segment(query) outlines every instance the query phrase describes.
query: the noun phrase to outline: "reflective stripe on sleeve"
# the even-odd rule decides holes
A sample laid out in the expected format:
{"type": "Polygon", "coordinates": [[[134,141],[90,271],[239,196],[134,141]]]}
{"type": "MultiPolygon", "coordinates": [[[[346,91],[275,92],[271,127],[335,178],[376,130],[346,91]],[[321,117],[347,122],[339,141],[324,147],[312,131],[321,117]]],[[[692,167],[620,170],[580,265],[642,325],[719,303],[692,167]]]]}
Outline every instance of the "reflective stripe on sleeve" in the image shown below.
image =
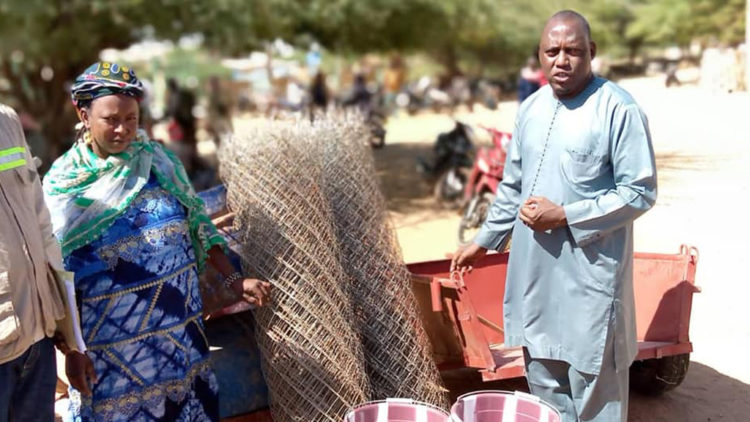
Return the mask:
{"type": "Polygon", "coordinates": [[[4,150],[0,150],[0,172],[5,171],[22,166],[26,165],[27,162],[25,158],[26,148],[22,147],[12,147],[4,150]]]}

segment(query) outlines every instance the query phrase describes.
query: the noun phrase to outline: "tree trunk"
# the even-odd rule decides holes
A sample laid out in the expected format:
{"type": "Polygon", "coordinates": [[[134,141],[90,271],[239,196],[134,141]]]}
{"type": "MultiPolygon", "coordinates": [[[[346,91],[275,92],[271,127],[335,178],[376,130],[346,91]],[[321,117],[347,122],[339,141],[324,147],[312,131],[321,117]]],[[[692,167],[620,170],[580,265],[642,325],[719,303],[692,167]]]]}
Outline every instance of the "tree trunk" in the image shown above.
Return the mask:
{"type": "Polygon", "coordinates": [[[644,42],[640,39],[637,39],[628,41],[627,45],[629,53],[628,57],[629,61],[629,65],[633,66],[635,64],[635,60],[641,47],[644,42]]]}
{"type": "Polygon", "coordinates": [[[461,73],[458,62],[458,55],[454,45],[449,45],[443,50],[443,54],[441,54],[440,60],[445,68],[447,77],[451,78],[461,73]]]}
{"type": "Polygon", "coordinates": [[[65,68],[55,69],[53,80],[46,84],[43,95],[37,99],[43,109],[40,119],[43,123],[42,132],[48,144],[48,157],[43,164],[50,165],[70,144],[74,135],[74,126],[77,121],[77,117],[71,102],[69,92],[66,88],[66,83],[74,80],[78,73],[78,69],[82,69],[85,64],[80,66],[69,66],[65,68]]]}
{"type": "Polygon", "coordinates": [[[53,104],[48,104],[48,109],[39,119],[41,126],[41,133],[47,144],[46,156],[42,157],[43,163],[41,170],[46,171],[55,159],[61,155],[73,143],[75,134],[74,126],[77,121],[75,113],[71,111],[72,107],[67,101],[62,101],[58,100],[53,104]]]}

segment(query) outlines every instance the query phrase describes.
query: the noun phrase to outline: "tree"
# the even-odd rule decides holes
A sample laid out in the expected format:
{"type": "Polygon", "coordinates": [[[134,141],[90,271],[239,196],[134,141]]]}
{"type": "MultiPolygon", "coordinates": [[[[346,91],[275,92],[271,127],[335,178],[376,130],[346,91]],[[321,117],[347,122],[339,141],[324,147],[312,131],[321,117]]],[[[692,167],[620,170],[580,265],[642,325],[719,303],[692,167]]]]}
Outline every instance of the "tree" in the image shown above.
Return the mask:
{"type": "Polygon", "coordinates": [[[29,113],[39,122],[49,146],[48,159],[55,157],[61,152],[63,144],[71,138],[76,116],[69,104],[68,86],[80,72],[98,59],[100,51],[106,48],[125,48],[148,34],[160,39],[176,40],[185,33],[204,33],[208,45],[220,46],[227,51],[240,51],[278,33],[282,34],[289,23],[282,17],[274,20],[275,14],[263,11],[271,4],[277,12],[297,3],[286,0],[258,0],[250,3],[240,0],[191,1],[175,0],[150,1],[146,0],[4,0],[0,5],[0,76],[7,81],[6,87],[0,86],[0,95],[11,100],[13,106],[29,113]]]}
{"type": "Polygon", "coordinates": [[[653,45],[663,45],[676,44],[682,46],[686,46],[694,40],[707,42],[713,39],[726,44],[736,45],[744,41],[745,20],[745,0],[696,0],[688,2],[683,0],[653,0],[641,4],[634,8],[635,18],[627,30],[628,37],[642,39],[645,43],[653,45]]]}
{"type": "Polygon", "coordinates": [[[720,42],[735,46],[745,41],[745,9],[746,5],[744,0],[698,0],[693,3],[693,17],[695,20],[695,36],[704,40],[714,37],[720,42]]]}
{"type": "Polygon", "coordinates": [[[244,54],[278,37],[293,41],[302,35],[316,39],[332,50],[346,52],[384,51],[393,49],[434,51],[447,66],[455,68],[458,52],[470,47],[479,50],[481,44],[492,41],[491,20],[482,18],[481,7],[496,11],[491,0],[468,0],[473,13],[467,14],[460,11],[463,2],[456,0],[437,2],[430,0],[214,0],[209,2],[198,0],[4,0],[0,5],[0,76],[8,82],[0,88],[0,95],[11,100],[13,106],[31,114],[39,123],[49,146],[48,159],[57,156],[66,142],[71,140],[76,116],[69,104],[68,86],[81,71],[98,59],[100,51],[106,48],[123,48],[146,37],[174,40],[185,34],[198,33],[203,34],[206,47],[228,54],[244,54]],[[451,42],[453,35],[459,41],[451,42]],[[483,21],[488,25],[475,25],[483,21]]]}

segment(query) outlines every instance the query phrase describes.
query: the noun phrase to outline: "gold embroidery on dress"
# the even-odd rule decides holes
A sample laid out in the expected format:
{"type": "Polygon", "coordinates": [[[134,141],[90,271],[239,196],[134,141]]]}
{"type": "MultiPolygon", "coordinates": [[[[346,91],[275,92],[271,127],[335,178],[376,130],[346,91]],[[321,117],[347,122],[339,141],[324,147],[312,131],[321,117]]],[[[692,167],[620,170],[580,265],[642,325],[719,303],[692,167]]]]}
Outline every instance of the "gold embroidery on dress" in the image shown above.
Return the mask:
{"type": "Polygon", "coordinates": [[[87,342],[92,343],[95,336],[98,331],[105,320],[107,319],[109,312],[113,306],[115,301],[114,298],[110,298],[110,299],[101,315],[99,320],[91,331],[88,337],[87,342]]]}
{"type": "Polygon", "coordinates": [[[190,233],[187,224],[184,220],[179,220],[167,223],[163,226],[147,229],[135,235],[124,237],[111,244],[102,247],[97,250],[97,254],[106,264],[109,269],[113,269],[119,260],[134,262],[144,252],[138,247],[144,244],[150,245],[154,245],[162,243],[171,243],[171,239],[178,236],[186,236],[190,233]]]}
{"type": "Polygon", "coordinates": [[[173,344],[178,348],[184,352],[186,364],[189,364],[190,355],[190,351],[183,345],[178,342],[171,333],[165,333],[164,336],[173,344]]]}
{"type": "Polygon", "coordinates": [[[82,299],[85,302],[93,302],[116,297],[142,290],[158,285],[173,277],[175,278],[181,275],[185,272],[196,267],[196,263],[194,261],[187,264],[175,272],[148,283],[143,284],[117,292],[96,296],[82,299]]]}
{"type": "MultiPolygon", "coordinates": [[[[158,299],[161,293],[164,283],[158,284],[158,286],[149,306],[148,310],[144,317],[139,331],[144,331],[147,327],[148,322],[155,307],[158,299]]],[[[187,284],[190,285],[190,283],[187,284]]]]}
{"type": "Polygon", "coordinates": [[[88,349],[93,351],[106,349],[136,342],[152,336],[161,335],[175,331],[179,329],[182,329],[192,322],[202,317],[201,313],[188,317],[184,322],[168,328],[142,334],[116,342],[98,345],[89,346],[88,349]]]}
{"type": "Polygon", "coordinates": [[[153,211],[157,206],[156,202],[164,198],[172,198],[168,192],[159,186],[153,188],[142,190],[133,201],[131,207],[133,209],[140,209],[146,211],[153,211]]]}
{"type": "Polygon", "coordinates": [[[143,380],[130,370],[127,366],[123,364],[121,360],[109,350],[105,350],[104,352],[113,364],[117,366],[129,377],[140,386],[144,386],[145,384],[143,380]]]}
{"type": "Polygon", "coordinates": [[[206,347],[208,348],[209,346],[209,342],[201,324],[200,325],[200,321],[196,321],[195,324],[197,329],[203,338],[205,342],[206,347]]]}
{"type": "MultiPolygon", "coordinates": [[[[192,390],[194,379],[199,376],[208,382],[212,376],[210,362],[206,360],[192,365],[185,378],[152,385],[116,398],[105,399],[97,402],[93,407],[95,413],[98,419],[109,420],[116,416],[132,417],[141,407],[156,407],[155,404],[166,399],[178,403],[184,400],[188,392],[192,390]]],[[[83,405],[92,406],[91,396],[80,395],[83,405]]]]}
{"type": "Polygon", "coordinates": [[[185,301],[184,305],[185,309],[188,309],[188,306],[191,298],[192,292],[192,283],[188,282],[187,284],[187,288],[185,301]]]}

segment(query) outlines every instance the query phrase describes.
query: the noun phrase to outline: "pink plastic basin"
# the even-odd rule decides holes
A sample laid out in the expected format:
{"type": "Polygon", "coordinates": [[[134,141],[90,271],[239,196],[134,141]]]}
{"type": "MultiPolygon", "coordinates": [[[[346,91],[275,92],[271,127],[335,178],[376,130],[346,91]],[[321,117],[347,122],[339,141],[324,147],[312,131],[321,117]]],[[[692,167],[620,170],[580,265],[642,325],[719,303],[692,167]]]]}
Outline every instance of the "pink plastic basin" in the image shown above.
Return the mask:
{"type": "Polygon", "coordinates": [[[450,422],[450,415],[443,410],[432,405],[415,401],[408,399],[389,399],[382,401],[378,401],[368,402],[357,406],[346,414],[344,422],[450,422]]]}
{"type": "Polygon", "coordinates": [[[490,391],[479,391],[460,396],[451,409],[451,421],[456,422],[561,422],[561,416],[555,408],[535,396],[520,392],[490,391]]]}

